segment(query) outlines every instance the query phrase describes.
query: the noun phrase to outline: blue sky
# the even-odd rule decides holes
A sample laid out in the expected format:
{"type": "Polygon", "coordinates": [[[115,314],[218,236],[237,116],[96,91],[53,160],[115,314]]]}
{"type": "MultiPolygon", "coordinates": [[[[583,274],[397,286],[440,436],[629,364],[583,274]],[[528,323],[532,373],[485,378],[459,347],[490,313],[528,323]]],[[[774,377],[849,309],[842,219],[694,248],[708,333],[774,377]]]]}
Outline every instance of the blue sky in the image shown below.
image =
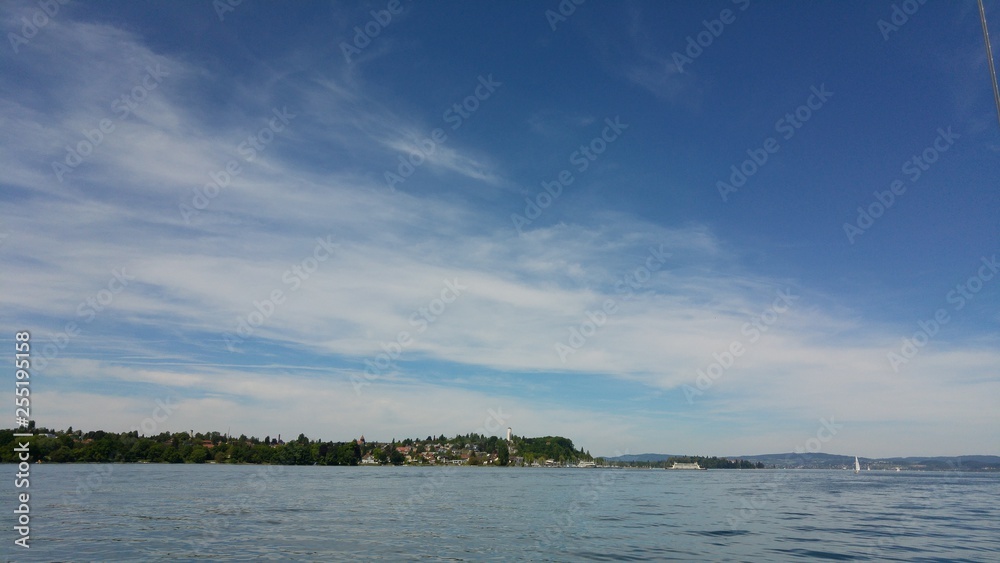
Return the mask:
{"type": "MultiPolygon", "coordinates": [[[[217,430],[340,440],[415,437],[512,427],[520,435],[564,434],[594,454],[659,452],[731,455],[800,450],[867,456],[1000,453],[1000,296],[997,177],[1000,171],[1000,136],[975,2],[930,2],[903,19],[890,2],[585,2],[557,19],[560,3],[243,3],[223,12],[213,2],[68,4],[8,3],[1,17],[7,44],[1,51],[0,249],[3,340],[30,329],[36,358],[32,384],[34,413],[39,425],[114,430],[217,430]]],[[[1000,30],[996,2],[986,2],[988,21],[1000,30]]]]}

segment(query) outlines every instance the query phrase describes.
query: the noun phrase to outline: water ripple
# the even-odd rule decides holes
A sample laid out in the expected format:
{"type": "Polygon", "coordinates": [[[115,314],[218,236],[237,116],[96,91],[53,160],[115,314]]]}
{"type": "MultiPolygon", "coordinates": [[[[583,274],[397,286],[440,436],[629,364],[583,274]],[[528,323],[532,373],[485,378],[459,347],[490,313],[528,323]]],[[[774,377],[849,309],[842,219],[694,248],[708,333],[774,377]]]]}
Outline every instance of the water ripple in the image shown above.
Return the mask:
{"type": "MultiPolygon", "coordinates": [[[[933,474],[861,475],[832,471],[712,471],[681,475],[654,471],[551,470],[467,468],[442,472],[440,468],[368,468],[121,465],[84,499],[74,496],[74,484],[93,468],[52,465],[33,467],[40,487],[32,495],[32,556],[42,560],[131,560],[158,561],[207,559],[226,561],[289,560],[581,561],[804,560],[1000,560],[1000,476],[993,474],[933,474]],[[604,473],[614,474],[614,479],[599,480],[604,473]]],[[[13,496],[12,480],[0,481],[6,499],[13,496]]]]}

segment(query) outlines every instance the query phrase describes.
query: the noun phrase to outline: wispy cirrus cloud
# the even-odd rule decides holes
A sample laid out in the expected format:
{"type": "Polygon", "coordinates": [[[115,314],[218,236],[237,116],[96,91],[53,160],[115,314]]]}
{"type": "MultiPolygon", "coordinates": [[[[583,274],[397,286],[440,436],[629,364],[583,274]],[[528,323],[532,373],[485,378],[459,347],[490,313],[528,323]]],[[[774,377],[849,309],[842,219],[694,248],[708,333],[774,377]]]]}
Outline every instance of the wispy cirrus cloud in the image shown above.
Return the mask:
{"type": "MultiPolygon", "coordinates": [[[[519,151],[504,151],[464,128],[429,153],[404,190],[388,191],[382,176],[440,126],[438,100],[418,111],[390,89],[372,86],[381,50],[397,47],[387,37],[362,65],[347,68],[337,56],[325,67],[312,50],[291,48],[247,68],[215,68],[216,62],[100,20],[79,21],[68,12],[15,57],[5,52],[0,91],[0,125],[17,133],[0,139],[3,191],[0,296],[7,329],[30,327],[42,346],[59,341],[69,322],[81,329],[53,353],[42,371],[54,390],[43,398],[51,425],[129,427],[155,397],[174,396],[181,405],[175,428],[242,426],[241,432],[298,434],[343,440],[358,433],[392,435],[469,431],[485,409],[503,404],[522,433],[582,435],[594,453],[625,449],[696,450],[711,442],[714,454],[801,443],[796,426],[821,411],[853,422],[853,442],[882,454],[919,452],[921,438],[946,446],[953,422],[996,442],[990,414],[997,392],[995,334],[944,333],[898,374],[884,358],[911,329],[907,322],[876,321],[863,300],[823,291],[785,269],[771,268],[759,249],[731,234],[726,225],[696,217],[675,224],[593,203],[629,196],[628,170],[593,180],[581,175],[542,225],[519,233],[510,227],[509,214],[521,209],[518,184],[519,151]],[[358,399],[350,380],[405,330],[413,340],[358,399]],[[51,167],[105,119],[115,126],[61,182],[51,167]],[[180,210],[234,161],[240,168],[196,215],[187,219],[180,210]],[[295,116],[249,159],[240,144],[266,128],[278,110],[295,116]],[[746,350],[703,390],[696,381],[735,341],[746,350]],[[233,349],[226,342],[277,291],[284,297],[233,349]],[[784,290],[796,299],[765,328],[753,328],[784,290]],[[448,282],[466,288],[429,321],[427,314],[448,282]],[[287,421],[287,411],[318,413],[308,429],[287,421]],[[114,103],[145,87],[126,116],[114,103]],[[898,440],[893,433],[908,425],[921,433],[898,440]],[[609,193],[608,200],[573,198],[588,192],[609,193]],[[116,273],[127,273],[128,285],[114,292],[116,273]],[[318,239],[332,245],[318,260],[318,239]],[[703,391],[689,403],[685,386],[703,391]],[[151,90],[150,68],[163,75],[151,90]]],[[[617,51],[601,59],[617,78],[673,101],[689,98],[696,84],[670,70],[669,54],[635,16],[617,51]]],[[[544,154],[560,161],[577,140],[563,142],[593,123],[597,107],[540,107],[526,102],[509,117],[513,133],[556,139],[544,154]]]]}

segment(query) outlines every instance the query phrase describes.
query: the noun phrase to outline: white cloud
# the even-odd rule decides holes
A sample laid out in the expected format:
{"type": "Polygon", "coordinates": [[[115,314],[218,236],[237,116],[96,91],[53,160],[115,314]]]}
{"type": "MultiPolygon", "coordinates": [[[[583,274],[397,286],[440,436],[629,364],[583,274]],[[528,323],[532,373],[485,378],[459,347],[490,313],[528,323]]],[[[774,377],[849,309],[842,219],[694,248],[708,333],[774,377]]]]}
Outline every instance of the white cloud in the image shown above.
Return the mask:
{"type": "MultiPolygon", "coordinates": [[[[5,274],[0,282],[5,331],[30,326],[43,341],[72,321],[84,329],[43,371],[54,385],[40,400],[47,425],[125,429],[151,412],[153,399],[176,395],[181,405],[167,424],[173,430],[208,427],[260,434],[306,434],[341,440],[362,433],[383,439],[475,430],[488,408],[507,408],[520,434],[566,434],[594,453],[658,449],[672,452],[749,453],[787,449],[806,440],[820,416],[835,416],[851,425],[835,445],[843,451],[868,444],[874,454],[922,453],[921,443],[980,452],[979,439],[995,445],[996,351],[975,345],[928,347],[899,375],[890,370],[884,354],[899,344],[893,327],[860,325],[852,309],[795,281],[753,271],[740,261],[739,251],[698,223],[670,228],[600,210],[519,235],[502,212],[449,196],[447,189],[426,193],[386,190],[380,173],[429,128],[366,97],[356,81],[312,76],[293,82],[295,120],[251,163],[236,150],[240,141],[266,124],[276,92],[239,85],[240,108],[207,123],[186,89],[206,77],[193,63],[152,52],[137,36],[106,26],[62,20],[32,45],[37,64],[70,55],[49,81],[36,69],[31,93],[44,100],[73,92],[50,109],[30,96],[0,102],[0,124],[20,131],[0,141],[0,160],[17,203],[0,208],[0,221],[10,235],[0,249],[5,274]],[[493,384],[495,391],[438,385],[420,370],[425,361],[453,374],[498,373],[596,377],[605,389],[636,388],[641,409],[626,413],[618,403],[600,412],[570,398],[561,402],[493,384]],[[103,118],[115,120],[116,130],[61,184],[48,165],[103,118]],[[404,330],[414,337],[398,363],[358,397],[348,379],[404,330]],[[736,340],[747,350],[691,407],[685,404],[681,389],[736,340]],[[109,103],[141,82],[147,68],[158,63],[171,73],[130,118],[117,120],[109,103]],[[244,170],[188,224],[178,209],[234,158],[244,170]],[[286,297],[241,346],[242,353],[229,353],[221,340],[277,289],[286,297]],[[773,304],[776,290],[789,288],[800,298],[753,344],[743,327],[773,304]],[[565,360],[556,349],[611,299],[615,309],[565,360]],[[319,238],[329,237],[339,248],[295,288],[285,273],[308,264],[319,238]],[[88,322],[86,299],[97,299],[122,269],[135,279],[88,322]],[[233,367],[250,357],[270,356],[282,367],[291,350],[310,358],[267,375],[259,369],[233,367]],[[429,321],[420,308],[435,308],[448,279],[467,288],[429,321]],[[670,256],[644,278],[652,247],[670,256]],[[328,151],[329,159],[301,158],[308,151],[328,151]],[[760,422],[772,411],[791,421],[760,422]],[[949,436],[955,424],[963,429],[960,439],[949,436]]],[[[502,161],[449,140],[426,163],[489,189],[505,186],[502,161]]],[[[658,62],[652,55],[630,78],[673,97],[671,84],[649,83],[658,62]]]]}

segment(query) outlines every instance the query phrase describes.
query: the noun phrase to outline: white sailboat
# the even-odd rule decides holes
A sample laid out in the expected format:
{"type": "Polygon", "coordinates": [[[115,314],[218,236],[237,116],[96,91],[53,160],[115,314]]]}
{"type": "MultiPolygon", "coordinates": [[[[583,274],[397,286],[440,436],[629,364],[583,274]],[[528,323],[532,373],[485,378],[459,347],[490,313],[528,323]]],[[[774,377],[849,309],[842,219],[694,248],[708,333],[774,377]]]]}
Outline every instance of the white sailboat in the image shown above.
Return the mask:
{"type": "Polygon", "coordinates": [[[857,455],[855,458],[855,469],[854,471],[856,474],[860,472],[861,468],[860,469],[860,465],[857,455]]]}

